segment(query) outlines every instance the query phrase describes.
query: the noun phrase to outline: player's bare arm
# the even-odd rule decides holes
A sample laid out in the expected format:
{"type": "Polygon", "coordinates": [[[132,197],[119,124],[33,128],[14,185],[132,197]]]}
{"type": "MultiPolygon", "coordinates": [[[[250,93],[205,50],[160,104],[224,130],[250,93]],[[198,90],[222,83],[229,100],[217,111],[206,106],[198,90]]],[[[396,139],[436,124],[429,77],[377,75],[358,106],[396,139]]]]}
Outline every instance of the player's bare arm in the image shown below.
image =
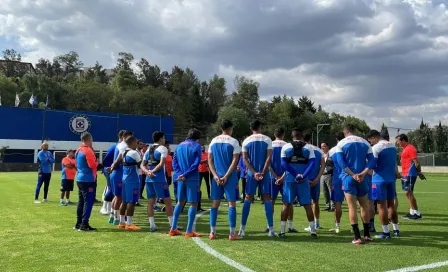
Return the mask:
{"type": "Polygon", "coordinates": [[[275,182],[276,185],[280,185],[283,184],[284,180],[286,176],[286,172],[284,172],[282,176],[277,178],[275,182]]]}
{"type": "Polygon", "coordinates": [[[149,172],[147,168],[148,162],[147,160],[143,160],[141,164],[140,163],[140,168],[141,170],[144,174],[149,176],[149,172]]]}
{"type": "Polygon", "coordinates": [[[213,160],[213,156],[212,152],[209,152],[208,155],[208,159],[209,169],[212,174],[213,177],[215,181],[219,183],[219,176],[217,174],[214,164],[213,160]]]}
{"type": "Polygon", "coordinates": [[[245,166],[246,164],[247,169],[251,171],[254,175],[261,174],[255,171],[255,170],[249,161],[248,157],[248,153],[246,152],[241,153],[243,154],[243,159],[245,166]]]}
{"type": "Polygon", "coordinates": [[[316,178],[310,183],[311,187],[314,187],[319,181],[320,183],[320,179],[323,174],[324,173],[326,164],[325,161],[324,157],[322,157],[321,160],[320,165],[320,169],[318,174],[316,178]]]}
{"type": "MultiPolygon", "coordinates": [[[[268,170],[271,164],[272,149],[269,149],[268,148],[265,162],[261,175],[264,176],[268,170]]],[[[262,176],[261,179],[263,178],[262,176]]]]}
{"type": "Polygon", "coordinates": [[[270,165],[269,170],[270,173],[274,178],[276,181],[279,177],[278,176],[272,168],[270,165]]]}
{"type": "Polygon", "coordinates": [[[119,154],[117,158],[113,164],[112,163],[111,167],[107,168],[106,171],[110,174],[113,170],[117,168],[120,163],[122,162],[123,158],[123,153],[122,153],[120,154],[119,154]]]}
{"type": "Polygon", "coordinates": [[[161,168],[162,169],[165,165],[166,158],[161,158],[159,164],[155,167],[154,168],[154,169],[148,171],[148,173],[150,176],[154,176],[154,173],[158,172],[161,168]]]}

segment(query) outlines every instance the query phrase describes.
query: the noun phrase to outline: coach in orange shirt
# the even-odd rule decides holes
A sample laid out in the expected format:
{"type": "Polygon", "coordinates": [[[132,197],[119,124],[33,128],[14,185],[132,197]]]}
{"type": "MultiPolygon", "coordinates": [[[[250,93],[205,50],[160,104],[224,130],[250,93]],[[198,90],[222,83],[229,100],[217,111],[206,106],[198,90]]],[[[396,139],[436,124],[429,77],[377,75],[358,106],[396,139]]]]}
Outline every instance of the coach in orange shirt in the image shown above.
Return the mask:
{"type": "Polygon", "coordinates": [[[68,150],[67,153],[66,158],[65,156],[62,160],[62,168],[61,185],[61,189],[60,206],[65,206],[70,203],[70,194],[74,187],[74,180],[76,173],[76,162],[74,158],[75,153],[74,150],[68,150]],[[64,195],[66,199],[65,203],[64,201],[64,195]]]}

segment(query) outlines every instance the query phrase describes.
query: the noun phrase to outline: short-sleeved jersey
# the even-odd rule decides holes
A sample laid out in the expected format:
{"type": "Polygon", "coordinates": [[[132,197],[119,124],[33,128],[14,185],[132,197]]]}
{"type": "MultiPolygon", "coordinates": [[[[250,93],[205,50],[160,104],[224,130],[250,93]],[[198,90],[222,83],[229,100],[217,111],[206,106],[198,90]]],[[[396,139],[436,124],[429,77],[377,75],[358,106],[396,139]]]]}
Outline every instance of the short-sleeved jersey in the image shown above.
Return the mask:
{"type": "Polygon", "coordinates": [[[132,183],[138,183],[141,181],[140,180],[138,172],[139,164],[142,160],[140,152],[136,150],[130,149],[126,149],[124,153],[123,154],[123,182],[132,183]],[[130,165],[125,165],[125,163],[132,164],[130,165]]]}
{"type": "Polygon", "coordinates": [[[329,152],[329,156],[333,162],[333,168],[332,183],[335,184],[341,184],[341,178],[340,176],[342,172],[342,170],[340,166],[337,161],[337,159],[336,152],[337,148],[336,146],[332,148],[331,148],[329,152]]]}
{"type": "MultiPolygon", "coordinates": [[[[113,161],[115,162],[119,155],[125,152],[127,148],[127,144],[123,141],[119,143],[118,143],[116,147],[114,152],[114,156],[113,161]]],[[[123,172],[123,165],[121,162],[118,166],[114,171],[121,173],[123,172]]]]}
{"type": "Polygon", "coordinates": [[[74,180],[76,173],[76,168],[69,168],[66,166],[70,164],[76,167],[76,160],[68,157],[64,157],[62,160],[62,172],[61,179],[63,179],[74,180]]]}
{"type": "Polygon", "coordinates": [[[417,169],[413,160],[417,158],[417,151],[416,149],[413,145],[409,144],[402,150],[401,156],[402,176],[410,176],[414,177],[418,175],[417,170],[417,169]]]}
{"type": "Polygon", "coordinates": [[[205,173],[209,172],[208,163],[207,161],[208,157],[208,153],[206,152],[202,152],[201,157],[201,161],[205,161],[206,162],[201,162],[198,168],[199,172],[201,173],[205,173]]]}
{"type": "Polygon", "coordinates": [[[76,178],[77,182],[95,182],[96,180],[98,162],[92,147],[88,146],[82,143],[81,146],[77,150],[75,154],[76,163],[77,169],[77,173],[76,178]]]}
{"type": "MultiPolygon", "coordinates": [[[[239,155],[241,151],[240,145],[237,140],[230,136],[226,135],[221,135],[216,137],[211,141],[208,152],[212,154],[213,158],[213,162],[216,172],[220,178],[226,174],[232,163],[234,155],[239,155]]],[[[230,179],[237,179],[237,175],[236,170],[231,173],[230,179]]]]}
{"type": "Polygon", "coordinates": [[[278,177],[282,176],[284,172],[284,170],[281,164],[281,151],[283,147],[287,144],[285,141],[281,140],[274,140],[272,143],[271,168],[276,174],[278,177]]]}
{"type": "MultiPolygon", "coordinates": [[[[354,173],[359,173],[363,171],[367,167],[367,163],[366,159],[371,155],[372,157],[372,149],[370,144],[364,139],[360,137],[354,135],[350,135],[340,141],[339,142],[336,147],[336,152],[338,157],[338,161],[340,158],[344,164],[354,173]]],[[[342,168],[341,178],[344,179],[348,174],[342,168]]],[[[345,167],[342,163],[341,168],[345,167]]]]}
{"type": "Polygon", "coordinates": [[[52,164],[54,163],[54,159],[53,156],[50,151],[41,150],[38,154],[37,156],[38,170],[39,173],[51,173],[52,171],[52,164]]]}
{"type": "Polygon", "coordinates": [[[245,165],[244,160],[242,156],[241,155],[238,163],[239,173],[239,174],[241,178],[246,178],[246,174],[247,166],[245,165]]]}
{"type": "MultiPolygon", "coordinates": [[[[148,167],[146,167],[150,170],[154,169],[157,165],[159,163],[156,163],[164,158],[166,159],[168,154],[168,149],[164,146],[160,145],[156,145],[155,147],[154,145],[154,152],[152,160],[150,151],[151,152],[152,148],[149,148],[146,152],[144,156],[144,160],[148,162],[148,167]],[[155,163],[150,163],[153,161],[155,163]]],[[[155,172],[155,176],[151,177],[146,177],[146,182],[166,182],[165,170],[165,166],[155,172]]]]}
{"type": "Polygon", "coordinates": [[[396,178],[395,172],[396,166],[397,151],[395,145],[385,140],[381,140],[372,147],[373,154],[376,161],[376,166],[374,169],[374,173],[372,178],[372,182],[395,182],[396,178]]]}
{"type": "Polygon", "coordinates": [[[311,146],[313,149],[315,157],[315,162],[312,170],[309,175],[310,179],[315,179],[318,175],[320,171],[321,161],[323,155],[323,151],[319,148],[315,146],[311,145],[311,146]]]}
{"type": "Polygon", "coordinates": [[[113,144],[107,151],[106,154],[103,159],[103,167],[105,168],[109,167],[113,164],[114,160],[114,155],[117,144],[113,144]]]}
{"type": "Polygon", "coordinates": [[[173,169],[172,164],[172,160],[173,160],[172,156],[168,154],[166,157],[165,166],[165,172],[166,172],[168,177],[171,177],[172,175],[173,169]]]}
{"type": "Polygon", "coordinates": [[[201,160],[202,148],[200,144],[193,140],[189,139],[179,144],[176,148],[173,159],[174,179],[176,180],[178,176],[182,175],[186,178],[186,182],[199,182],[199,175],[198,168],[201,160]]]}
{"type": "MultiPolygon", "coordinates": [[[[261,172],[263,169],[266,161],[267,155],[268,150],[272,150],[272,140],[268,136],[261,134],[253,134],[244,140],[242,147],[242,152],[248,154],[249,161],[256,172],[261,172]]],[[[255,175],[252,173],[248,169],[248,175],[255,175]]]]}
{"type": "MultiPolygon", "coordinates": [[[[292,144],[290,143],[286,143],[288,144],[284,145],[281,151],[281,156],[282,160],[284,158],[288,159],[294,156],[294,149],[292,144]]],[[[302,147],[302,154],[304,158],[309,159],[314,159],[315,157],[314,150],[312,146],[308,144],[307,144],[302,147]]],[[[304,174],[307,168],[309,163],[307,164],[292,163],[290,164],[298,174],[304,174]]],[[[285,178],[285,182],[295,182],[296,177],[291,174],[292,173],[287,172],[285,178]]]]}

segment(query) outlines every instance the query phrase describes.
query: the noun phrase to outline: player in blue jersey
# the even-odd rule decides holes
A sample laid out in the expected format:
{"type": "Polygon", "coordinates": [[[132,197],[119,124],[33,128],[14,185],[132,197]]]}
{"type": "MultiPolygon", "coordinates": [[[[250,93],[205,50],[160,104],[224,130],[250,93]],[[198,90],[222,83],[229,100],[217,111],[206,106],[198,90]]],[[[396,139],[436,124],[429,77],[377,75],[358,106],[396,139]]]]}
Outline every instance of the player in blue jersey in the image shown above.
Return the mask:
{"type": "Polygon", "coordinates": [[[308,178],[314,168],[315,160],[314,148],[305,142],[303,132],[298,129],[293,129],[291,134],[293,141],[283,146],[281,153],[281,159],[282,165],[286,172],[284,185],[283,198],[283,203],[281,219],[281,229],[280,236],[285,237],[286,221],[288,216],[289,210],[297,196],[302,206],[304,207],[309,224],[311,236],[313,238],[317,238],[315,227],[314,217],[311,205],[310,184],[308,178]]]}
{"type": "Polygon", "coordinates": [[[370,242],[374,240],[370,237],[369,213],[368,186],[364,179],[370,169],[374,169],[375,162],[370,144],[364,139],[354,135],[355,127],[351,124],[344,125],[344,132],[345,138],[338,143],[336,151],[337,161],[342,170],[340,175],[343,182],[343,188],[348,205],[350,222],[355,236],[352,243],[357,245],[362,243],[360,232],[358,225],[357,206],[357,200],[361,208],[361,213],[364,229],[364,242],[370,242]]]}
{"type": "Polygon", "coordinates": [[[152,136],[154,144],[144,153],[143,164],[141,165],[142,171],[146,171],[146,187],[148,203],[147,209],[148,213],[150,228],[150,232],[155,232],[157,229],[154,218],[154,210],[153,208],[156,202],[156,197],[162,199],[165,204],[165,212],[168,218],[169,223],[171,228],[172,223],[173,209],[168,184],[166,177],[165,170],[166,159],[168,154],[168,150],[165,145],[165,133],[161,131],[155,131],[152,136]]]}
{"type": "Polygon", "coordinates": [[[265,207],[265,214],[267,219],[269,231],[268,236],[277,236],[273,226],[273,210],[270,195],[270,178],[268,174],[271,161],[272,147],[272,141],[268,136],[261,134],[261,123],[259,120],[251,121],[250,128],[253,134],[244,140],[242,147],[242,153],[244,162],[248,170],[246,186],[246,197],[242,211],[242,219],[239,234],[240,237],[245,236],[245,230],[248,216],[250,212],[250,208],[258,187],[260,187],[265,207]]]}
{"type": "Polygon", "coordinates": [[[111,168],[112,170],[116,169],[121,165],[123,166],[122,189],[122,202],[119,211],[119,223],[118,228],[130,231],[140,231],[141,229],[133,224],[133,218],[135,206],[139,199],[140,182],[140,178],[138,173],[142,160],[140,152],[137,151],[138,143],[137,139],[133,136],[128,136],[125,141],[127,147],[124,152],[119,154],[117,160],[112,164],[111,168]]]}
{"type": "MultiPolygon", "coordinates": [[[[342,180],[340,176],[342,171],[342,170],[337,161],[337,156],[336,154],[337,146],[334,147],[329,150],[329,164],[333,163],[333,170],[331,192],[331,199],[335,206],[334,213],[335,211],[335,228],[328,231],[340,234],[340,226],[342,214],[342,203],[344,200],[344,193],[342,187],[342,180]]],[[[341,132],[336,134],[336,139],[337,143],[344,139],[345,135],[341,132]]]]}
{"type": "Polygon", "coordinates": [[[210,227],[211,229],[209,237],[212,240],[216,238],[216,224],[218,213],[218,209],[225,192],[228,203],[228,216],[230,229],[229,240],[235,240],[239,238],[235,233],[237,212],[236,211],[236,201],[239,197],[238,176],[236,170],[241,150],[240,146],[237,140],[231,137],[233,130],[233,123],[228,120],[224,120],[221,125],[222,134],[214,138],[209,145],[208,156],[208,163],[213,179],[211,183],[211,193],[212,207],[210,211],[210,227]]]}
{"type": "Polygon", "coordinates": [[[123,164],[121,163],[122,159],[119,155],[125,152],[127,146],[125,140],[129,137],[133,135],[133,133],[129,131],[124,131],[123,134],[122,141],[118,143],[114,151],[114,163],[117,167],[112,171],[110,167],[105,170],[110,174],[110,178],[113,190],[114,198],[112,202],[112,212],[111,216],[114,216],[113,224],[118,226],[119,222],[119,211],[122,201],[123,172],[123,164]]]}
{"type": "Polygon", "coordinates": [[[375,233],[376,232],[374,220],[375,216],[375,203],[374,199],[372,195],[372,182],[373,170],[369,170],[365,177],[364,176],[364,181],[368,186],[368,200],[369,206],[368,211],[370,220],[369,221],[369,229],[371,233],[375,233]]]}
{"type": "Polygon", "coordinates": [[[38,172],[38,180],[37,185],[35,191],[35,199],[34,204],[40,204],[39,197],[40,190],[43,184],[44,186],[44,197],[43,202],[48,202],[48,193],[52,170],[52,166],[55,160],[53,156],[49,150],[48,152],[48,143],[44,142],[41,146],[41,151],[37,154],[38,172]]]}
{"type": "Polygon", "coordinates": [[[242,198],[240,202],[240,203],[244,203],[244,201],[246,197],[245,191],[247,178],[247,168],[245,164],[241,153],[240,152],[240,156],[237,168],[239,175],[240,180],[241,178],[242,190],[242,198]]]}
{"type": "Polygon", "coordinates": [[[189,201],[190,205],[188,213],[188,223],[185,237],[189,238],[194,237],[201,237],[202,235],[193,230],[197,208],[199,192],[199,182],[200,184],[198,168],[201,161],[202,149],[201,145],[198,143],[201,136],[200,130],[192,129],[188,133],[187,138],[185,141],[179,144],[175,151],[173,160],[174,180],[178,180],[178,202],[174,210],[173,221],[169,234],[171,236],[175,236],[181,234],[177,226],[178,219],[185,203],[189,201]]]}
{"type": "MultiPolygon", "coordinates": [[[[311,144],[312,138],[311,134],[307,133],[304,137],[304,141],[313,148],[314,153],[315,157],[315,162],[312,170],[309,175],[310,191],[311,198],[313,206],[313,212],[314,216],[315,228],[317,231],[320,227],[320,223],[319,221],[320,215],[319,201],[320,195],[320,180],[323,173],[325,169],[326,162],[323,156],[323,151],[319,148],[311,144]]],[[[309,226],[304,230],[310,231],[309,226]]]]}
{"type": "Polygon", "coordinates": [[[393,226],[393,231],[395,236],[399,236],[398,216],[394,201],[396,193],[396,179],[400,177],[396,163],[397,151],[395,145],[384,139],[378,131],[373,130],[369,133],[368,138],[369,142],[373,145],[372,149],[376,164],[372,179],[372,198],[377,201],[380,221],[382,225],[383,233],[375,236],[376,238],[387,239],[391,238],[389,227],[389,218],[391,219],[393,226]]]}

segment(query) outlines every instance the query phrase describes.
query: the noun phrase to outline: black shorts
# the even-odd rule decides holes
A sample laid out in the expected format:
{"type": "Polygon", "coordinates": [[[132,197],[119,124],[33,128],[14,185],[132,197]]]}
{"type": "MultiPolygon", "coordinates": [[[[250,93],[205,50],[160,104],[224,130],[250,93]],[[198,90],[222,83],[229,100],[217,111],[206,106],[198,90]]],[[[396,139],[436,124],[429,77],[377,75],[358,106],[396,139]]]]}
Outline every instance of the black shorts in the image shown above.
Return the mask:
{"type": "Polygon", "coordinates": [[[74,187],[74,180],[64,179],[61,182],[61,192],[73,191],[74,187]]]}

